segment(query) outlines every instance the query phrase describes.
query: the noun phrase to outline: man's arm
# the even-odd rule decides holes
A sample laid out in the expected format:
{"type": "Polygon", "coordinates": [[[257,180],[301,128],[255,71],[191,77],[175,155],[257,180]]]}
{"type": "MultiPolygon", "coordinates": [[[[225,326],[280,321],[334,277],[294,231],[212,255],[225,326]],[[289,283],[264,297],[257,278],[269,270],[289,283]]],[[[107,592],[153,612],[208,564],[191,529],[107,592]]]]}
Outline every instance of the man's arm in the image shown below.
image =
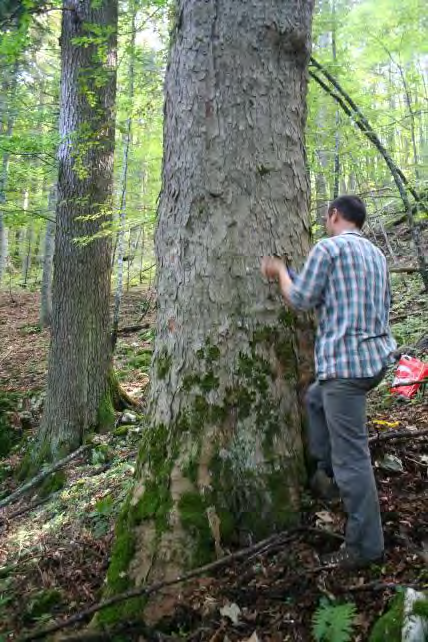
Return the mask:
{"type": "Polygon", "coordinates": [[[332,266],[332,257],[320,242],[312,250],[300,275],[298,275],[294,281],[290,278],[286,266],[278,259],[269,257],[265,257],[262,262],[262,273],[268,278],[277,278],[279,282],[281,292],[288,303],[297,309],[303,310],[307,310],[317,306],[321,302],[327,282],[332,266]]]}

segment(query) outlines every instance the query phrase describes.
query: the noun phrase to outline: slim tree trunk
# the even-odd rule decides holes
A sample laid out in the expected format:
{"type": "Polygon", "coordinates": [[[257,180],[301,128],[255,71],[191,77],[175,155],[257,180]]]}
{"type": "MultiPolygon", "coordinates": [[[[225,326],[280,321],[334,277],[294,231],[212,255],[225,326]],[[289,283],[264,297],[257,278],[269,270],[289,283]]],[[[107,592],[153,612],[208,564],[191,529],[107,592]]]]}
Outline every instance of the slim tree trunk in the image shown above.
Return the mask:
{"type": "MultiPolygon", "coordinates": [[[[33,226],[31,218],[22,230],[20,239],[21,267],[22,283],[25,288],[27,282],[27,278],[31,260],[31,252],[33,233],[33,226]]],[[[29,191],[26,189],[23,196],[23,203],[22,210],[24,215],[27,216],[29,201],[29,191]]]]}
{"type": "Polygon", "coordinates": [[[116,73],[117,0],[94,2],[90,0],[63,0],[61,47],[61,85],[59,165],[52,301],[52,326],[45,410],[40,430],[37,454],[38,461],[50,457],[56,459],[81,445],[86,430],[109,428],[114,420],[109,384],[112,362],[109,305],[111,270],[111,237],[102,233],[111,222],[114,148],[114,118],[116,73]]]}
{"type": "MultiPolygon", "coordinates": [[[[341,167],[340,166],[340,117],[339,110],[336,108],[335,119],[335,139],[334,162],[334,175],[333,198],[337,198],[339,194],[340,174],[341,167]]],[[[334,65],[337,61],[336,27],[336,4],[335,0],[332,0],[332,31],[331,35],[332,53],[332,57],[334,65]]]]}
{"type": "MultiPolygon", "coordinates": [[[[3,206],[6,201],[6,192],[9,162],[9,153],[6,151],[1,154],[0,179],[0,286],[8,261],[8,231],[5,225],[4,218],[3,206]]],[[[13,132],[14,116],[13,112],[14,108],[18,63],[15,62],[12,69],[12,76],[10,80],[2,83],[1,92],[2,93],[1,102],[0,131],[6,138],[10,138],[13,132]]]]}
{"type": "Polygon", "coordinates": [[[8,258],[9,254],[8,249],[9,246],[8,241],[8,230],[4,224],[2,213],[0,211],[0,284],[1,286],[2,279],[7,267],[8,263],[8,258]]]}
{"type": "MultiPolygon", "coordinates": [[[[117,282],[114,302],[114,306],[112,330],[112,345],[113,351],[116,345],[119,322],[121,304],[123,292],[124,262],[124,244],[125,238],[126,206],[128,179],[129,157],[130,150],[132,143],[132,117],[131,113],[127,119],[123,139],[123,162],[121,182],[121,188],[119,212],[119,228],[117,240],[117,282]]],[[[135,49],[137,3],[135,0],[132,0],[130,9],[131,13],[131,33],[129,49],[128,82],[128,93],[129,109],[132,113],[134,94],[135,49]]]]}
{"type": "MultiPolygon", "coordinates": [[[[156,237],[158,314],[154,364],[151,378],[150,425],[141,444],[135,487],[118,525],[117,538],[108,575],[109,593],[159,577],[169,577],[212,558],[223,547],[254,540],[297,519],[299,508],[299,489],[304,473],[300,407],[297,389],[300,334],[296,317],[286,309],[274,286],[269,286],[260,275],[261,256],[275,253],[300,266],[309,248],[308,180],[305,163],[306,70],[309,53],[312,2],[287,0],[277,3],[257,0],[214,2],[179,0],[166,81],[163,180],[156,237]]],[[[124,615],[119,608],[101,612],[101,621],[109,623],[124,615]]],[[[130,602],[125,607],[127,616],[134,607],[136,617],[141,614],[140,605],[130,602]]]]}
{"type": "MultiPolygon", "coordinates": [[[[51,219],[47,221],[44,239],[44,244],[41,293],[40,321],[41,327],[48,327],[51,325],[52,311],[52,276],[53,260],[55,237],[55,221],[51,219]]],[[[49,194],[48,206],[49,216],[54,216],[56,205],[56,184],[51,190],[49,194]]]]}

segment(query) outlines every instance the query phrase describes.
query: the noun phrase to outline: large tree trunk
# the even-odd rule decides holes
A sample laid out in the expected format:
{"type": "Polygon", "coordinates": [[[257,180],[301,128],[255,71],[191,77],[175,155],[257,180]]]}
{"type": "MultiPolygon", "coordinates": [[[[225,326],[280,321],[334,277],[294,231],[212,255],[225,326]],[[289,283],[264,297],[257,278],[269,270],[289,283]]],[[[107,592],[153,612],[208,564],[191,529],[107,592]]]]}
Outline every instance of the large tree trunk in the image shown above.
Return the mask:
{"type": "MultiPolygon", "coordinates": [[[[303,137],[306,111],[306,70],[309,53],[312,2],[289,0],[280,2],[231,0],[221,3],[180,0],[177,4],[175,29],[166,80],[163,182],[156,239],[158,312],[155,354],[151,386],[150,423],[141,446],[134,490],[118,524],[117,538],[108,575],[109,593],[159,577],[169,577],[211,558],[225,546],[243,544],[296,520],[299,509],[299,489],[304,473],[299,396],[299,340],[307,325],[285,309],[275,287],[267,284],[260,275],[260,259],[265,254],[278,254],[300,266],[309,248],[308,185],[303,137]]],[[[113,622],[119,613],[114,608],[100,613],[101,621],[113,622]]]]}
{"type": "Polygon", "coordinates": [[[52,301],[52,325],[46,403],[39,436],[38,458],[57,458],[80,446],[86,430],[109,427],[114,419],[109,390],[109,375],[113,364],[109,331],[109,312],[111,239],[104,232],[111,220],[114,146],[114,116],[116,75],[117,0],[105,0],[96,3],[89,0],[63,0],[61,47],[61,88],[59,165],[52,301]]]}

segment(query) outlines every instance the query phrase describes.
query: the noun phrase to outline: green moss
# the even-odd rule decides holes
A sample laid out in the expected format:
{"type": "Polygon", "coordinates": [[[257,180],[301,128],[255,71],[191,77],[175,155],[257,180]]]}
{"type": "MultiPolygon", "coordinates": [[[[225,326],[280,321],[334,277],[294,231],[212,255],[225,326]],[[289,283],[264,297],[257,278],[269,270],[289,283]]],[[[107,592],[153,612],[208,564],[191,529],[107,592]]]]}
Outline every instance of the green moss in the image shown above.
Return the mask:
{"type": "Polygon", "coordinates": [[[128,569],[129,565],[132,560],[135,550],[135,537],[131,516],[130,504],[127,501],[119,517],[116,525],[115,540],[112,551],[111,560],[107,574],[107,580],[109,588],[114,593],[124,592],[129,587],[128,569]]]}
{"type": "Polygon", "coordinates": [[[48,589],[40,592],[34,597],[30,599],[24,613],[24,620],[27,621],[38,618],[45,614],[49,613],[61,600],[62,596],[61,592],[55,589],[48,589]]]}
{"type": "Polygon", "coordinates": [[[404,609],[404,594],[400,593],[394,597],[387,612],[376,622],[369,636],[369,642],[401,642],[402,636],[402,628],[404,609]]]}
{"type": "Polygon", "coordinates": [[[198,457],[189,459],[187,464],[183,468],[183,475],[189,479],[193,483],[196,485],[197,481],[198,469],[199,466],[198,461],[198,457]]]}
{"type": "Polygon", "coordinates": [[[60,490],[65,486],[67,481],[67,477],[64,471],[60,470],[52,474],[43,481],[38,492],[39,496],[43,498],[48,496],[60,490]]]}
{"type": "Polygon", "coordinates": [[[231,542],[236,534],[236,518],[230,510],[225,507],[216,507],[216,511],[220,521],[220,534],[222,543],[227,543],[231,542]]]}
{"type": "Polygon", "coordinates": [[[300,517],[298,513],[292,508],[290,495],[283,471],[271,470],[266,476],[266,484],[269,490],[269,497],[272,507],[273,520],[277,528],[282,529],[298,523],[300,517]]]}
{"type": "MultiPolygon", "coordinates": [[[[171,441],[169,432],[163,424],[159,424],[144,433],[139,453],[138,462],[139,467],[148,466],[150,472],[145,484],[143,495],[136,504],[132,505],[129,497],[125,504],[118,519],[116,527],[116,535],[107,576],[107,592],[106,597],[126,590],[131,586],[128,573],[130,563],[135,555],[136,533],[136,528],[148,519],[155,523],[157,538],[168,528],[168,516],[172,506],[172,500],[169,488],[171,471],[177,454],[175,445],[171,441]]],[[[101,611],[94,624],[112,625],[123,619],[141,617],[145,603],[145,598],[135,598],[101,611]]]]}
{"type": "Polygon", "coordinates": [[[218,388],[219,384],[219,378],[211,371],[207,372],[201,379],[199,385],[202,390],[206,392],[209,392],[218,388]]]}
{"type": "Polygon", "coordinates": [[[16,474],[18,481],[23,481],[27,479],[31,479],[39,471],[42,464],[48,462],[52,461],[52,452],[49,444],[46,440],[41,446],[36,447],[36,449],[27,450],[19,467],[16,474]]]}
{"type": "Polygon", "coordinates": [[[415,602],[413,606],[413,614],[418,616],[422,618],[426,618],[428,621],[428,593],[426,599],[420,599],[416,601],[415,602]]]}
{"type": "Polygon", "coordinates": [[[185,391],[190,391],[197,386],[202,391],[208,393],[213,390],[217,389],[219,385],[219,379],[211,370],[205,374],[200,376],[195,374],[191,375],[187,375],[184,377],[182,386],[185,391]]]}
{"type": "Polygon", "coordinates": [[[142,350],[135,355],[128,359],[128,365],[134,369],[145,368],[149,368],[151,364],[152,356],[152,350],[142,350]]]}
{"type": "Polygon", "coordinates": [[[281,325],[288,329],[294,327],[296,323],[296,314],[290,309],[285,307],[280,311],[278,319],[281,325]]]}
{"type": "MultiPolygon", "coordinates": [[[[130,582],[128,573],[130,564],[135,554],[135,526],[132,508],[128,499],[123,508],[116,524],[115,540],[113,546],[110,563],[107,573],[107,596],[113,595],[126,591],[130,586],[130,582]]],[[[136,614],[141,614],[145,603],[144,598],[138,597],[117,604],[100,611],[95,620],[95,625],[112,625],[118,622],[136,614]]]]}
{"type": "Polygon", "coordinates": [[[196,490],[194,493],[190,492],[183,494],[178,503],[178,508],[181,522],[183,527],[189,534],[193,542],[191,557],[191,567],[200,566],[207,563],[213,559],[215,549],[206,511],[207,506],[201,495],[196,490]]]}
{"type": "Polygon", "coordinates": [[[11,412],[16,409],[16,405],[18,401],[18,395],[15,393],[0,392],[0,458],[5,457],[9,454],[11,449],[19,440],[17,431],[12,428],[8,423],[6,413],[11,412]]]}
{"type": "Polygon", "coordinates": [[[212,363],[218,361],[220,357],[220,349],[216,346],[209,345],[206,350],[206,360],[210,363],[212,363]]]}
{"type": "Polygon", "coordinates": [[[98,409],[97,418],[97,427],[99,431],[103,432],[107,432],[114,427],[115,420],[115,416],[111,392],[109,390],[105,395],[101,401],[98,409]]]}
{"type": "Polygon", "coordinates": [[[156,358],[156,370],[158,378],[161,380],[165,379],[169,372],[171,368],[172,362],[172,356],[167,354],[166,349],[156,358]]]}
{"type": "Polygon", "coordinates": [[[7,457],[12,447],[12,441],[11,436],[7,427],[0,424],[0,458],[7,457]]]}
{"type": "Polygon", "coordinates": [[[122,425],[118,427],[113,431],[113,435],[118,437],[127,435],[127,434],[129,431],[130,426],[128,425],[122,425]]]}
{"type": "Polygon", "coordinates": [[[257,398],[256,392],[248,389],[247,387],[243,385],[239,386],[238,385],[232,388],[228,388],[225,395],[226,407],[234,407],[237,411],[237,415],[239,419],[245,419],[250,415],[257,398]]]}
{"type": "Polygon", "coordinates": [[[147,482],[144,493],[142,497],[136,506],[131,508],[133,512],[133,519],[135,524],[139,524],[148,519],[155,521],[157,531],[160,535],[168,527],[168,516],[172,506],[172,500],[169,488],[169,474],[167,479],[165,476],[166,470],[160,472],[161,477],[154,481],[147,482]]]}
{"type": "Polygon", "coordinates": [[[274,345],[275,353],[282,366],[287,368],[287,372],[290,374],[296,375],[297,368],[295,352],[293,342],[293,340],[289,338],[282,338],[278,337],[274,345]]]}

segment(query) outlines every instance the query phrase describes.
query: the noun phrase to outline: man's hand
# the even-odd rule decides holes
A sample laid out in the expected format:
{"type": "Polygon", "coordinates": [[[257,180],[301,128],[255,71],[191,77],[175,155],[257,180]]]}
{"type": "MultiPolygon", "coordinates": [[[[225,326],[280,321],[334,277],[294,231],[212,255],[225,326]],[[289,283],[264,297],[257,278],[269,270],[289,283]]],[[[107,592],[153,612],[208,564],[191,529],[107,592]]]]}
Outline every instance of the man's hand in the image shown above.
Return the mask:
{"type": "Polygon", "coordinates": [[[261,265],[261,271],[264,276],[269,279],[278,279],[281,292],[286,300],[290,301],[290,291],[292,287],[292,281],[285,265],[280,259],[273,257],[263,257],[261,265]]]}
{"type": "Polygon", "coordinates": [[[280,273],[284,270],[284,266],[283,262],[279,259],[274,257],[263,257],[261,265],[261,271],[264,276],[269,279],[279,278],[280,273]]]}

